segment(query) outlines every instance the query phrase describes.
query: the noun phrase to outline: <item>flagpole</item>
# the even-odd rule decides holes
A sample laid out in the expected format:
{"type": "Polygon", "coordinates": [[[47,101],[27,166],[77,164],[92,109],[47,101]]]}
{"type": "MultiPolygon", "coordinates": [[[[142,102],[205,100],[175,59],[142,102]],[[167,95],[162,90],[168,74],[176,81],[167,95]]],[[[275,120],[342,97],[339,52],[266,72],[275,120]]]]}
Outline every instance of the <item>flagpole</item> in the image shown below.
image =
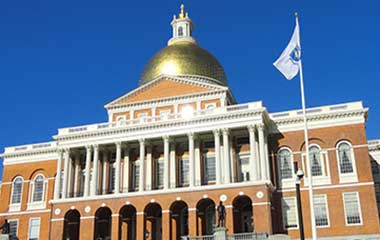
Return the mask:
{"type": "MultiPolygon", "coordinates": [[[[309,198],[310,206],[310,210],[312,237],[313,240],[317,240],[317,235],[315,219],[314,207],[313,196],[312,175],[311,168],[309,153],[309,145],[308,128],[306,112],[306,105],[304,89],[304,82],[303,78],[302,61],[300,57],[299,63],[300,83],[301,92],[302,106],[302,107],[304,126],[304,136],[305,140],[306,156],[306,161],[308,181],[309,198]]],[[[295,13],[297,25],[298,25],[298,15],[299,14],[295,13]]]]}

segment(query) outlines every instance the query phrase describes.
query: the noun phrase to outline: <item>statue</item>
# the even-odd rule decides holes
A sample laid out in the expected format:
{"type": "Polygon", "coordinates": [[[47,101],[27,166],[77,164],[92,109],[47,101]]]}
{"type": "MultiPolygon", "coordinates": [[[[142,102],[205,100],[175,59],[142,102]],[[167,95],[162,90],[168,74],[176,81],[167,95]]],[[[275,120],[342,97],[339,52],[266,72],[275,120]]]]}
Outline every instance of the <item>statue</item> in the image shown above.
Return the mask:
{"type": "Polygon", "coordinates": [[[10,233],[10,226],[6,218],[4,223],[0,228],[1,230],[2,228],[2,234],[6,235],[10,233]]]}
{"type": "Polygon", "coordinates": [[[225,223],[226,211],[225,206],[224,206],[222,201],[221,200],[217,208],[218,214],[218,227],[225,227],[225,223]]]}

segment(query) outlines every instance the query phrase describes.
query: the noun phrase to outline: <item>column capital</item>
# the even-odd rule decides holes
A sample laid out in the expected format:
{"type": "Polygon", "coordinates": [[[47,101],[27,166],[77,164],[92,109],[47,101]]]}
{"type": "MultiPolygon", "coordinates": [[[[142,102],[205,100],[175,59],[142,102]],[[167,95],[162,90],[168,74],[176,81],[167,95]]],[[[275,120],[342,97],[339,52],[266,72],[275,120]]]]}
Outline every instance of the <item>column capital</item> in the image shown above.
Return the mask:
{"type": "Polygon", "coordinates": [[[86,150],[87,151],[91,151],[92,149],[92,145],[87,145],[85,146],[86,150]]]}
{"type": "Polygon", "coordinates": [[[59,148],[56,150],[59,155],[63,155],[61,154],[65,151],[64,150],[63,148],[59,148]]]}
{"type": "Polygon", "coordinates": [[[121,141],[116,141],[118,142],[115,142],[116,147],[121,147],[122,143],[121,141]]]}
{"type": "Polygon", "coordinates": [[[264,130],[265,128],[265,124],[264,123],[260,123],[256,125],[258,130],[264,130]]]}
{"type": "Polygon", "coordinates": [[[170,141],[170,139],[171,139],[169,135],[165,135],[161,138],[165,141],[170,141]]]}
{"type": "Polygon", "coordinates": [[[230,131],[228,128],[224,128],[220,131],[222,131],[223,135],[229,135],[230,131]]]}
{"type": "Polygon", "coordinates": [[[93,144],[92,147],[94,150],[95,151],[97,151],[99,149],[99,145],[97,144],[93,144]]]}
{"type": "Polygon", "coordinates": [[[219,129],[214,129],[213,132],[214,136],[220,136],[220,134],[221,130],[219,129]]]}
{"type": "Polygon", "coordinates": [[[256,130],[256,126],[254,125],[248,125],[247,127],[249,132],[252,133],[254,133],[256,130]]]}
{"type": "Polygon", "coordinates": [[[140,138],[139,140],[138,138],[139,143],[141,144],[145,144],[145,139],[144,138],[140,138]]]}
{"type": "Polygon", "coordinates": [[[193,132],[191,132],[187,134],[188,138],[194,139],[193,138],[195,137],[195,133],[193,132]]]}

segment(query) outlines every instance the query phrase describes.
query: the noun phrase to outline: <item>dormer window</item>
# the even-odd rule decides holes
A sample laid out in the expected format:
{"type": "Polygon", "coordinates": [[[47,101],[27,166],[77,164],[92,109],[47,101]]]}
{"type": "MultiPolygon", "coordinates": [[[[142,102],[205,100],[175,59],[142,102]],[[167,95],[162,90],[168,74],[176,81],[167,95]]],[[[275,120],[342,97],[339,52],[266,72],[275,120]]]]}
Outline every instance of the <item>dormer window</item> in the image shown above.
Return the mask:
{"type": "Polygon", "coordinates": [[[183,36],[183,27],[179,26],[181,27],[178,27],[178,36],[181,37],[183,36]]]}

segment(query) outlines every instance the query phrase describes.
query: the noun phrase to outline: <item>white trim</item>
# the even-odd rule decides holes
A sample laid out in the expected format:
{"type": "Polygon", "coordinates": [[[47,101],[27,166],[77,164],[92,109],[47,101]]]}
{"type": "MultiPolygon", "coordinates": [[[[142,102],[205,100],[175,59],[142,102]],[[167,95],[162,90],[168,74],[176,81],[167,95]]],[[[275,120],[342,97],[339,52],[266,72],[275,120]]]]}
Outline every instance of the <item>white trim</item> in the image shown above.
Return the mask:
{"type": "MultiPolygon", "coordinates": [[[[341,184],[334,185],[322,186],[313,186],[313,189],[317,190],[328,189],[342,188],[351,187],[356,187],[365,186],[374,185],[374,182],[363,182],[359,183],[341,184]]],[[[291,188],[293,189],[278,189],[277,192],[294,192],[296,191],[295,188],[291,188]]],[[[299,190],[303,191],[308,191],[308,188],[304,187],[299,190]]]]}
{"type": "Polygon", "coordinates": [[[80,219],[81,220],[94,219],[95,219],[95,216],[81,216],[80,219]]]}
{"type": "MultiPolygon", "coordinates": [[[[329,224],[322,226],[318,226],[316,225],[317,228],[329,228],[331,224],[330,220],[329,211],[328,203],[327,198],[327,194],[316,194],[312,197],[316,198],[314,197],[318,196],[322,196],[324,198],[324,202],[326,209],[327,223],[329,224]]],[[[315,203],[314,201],[314,205],[315,207],[315,203]]],[[[315,200],[314,198],[313,200],[315,200]]]]}
{"type": "Polygon", "coordinates": [[[251,204],[253,205],[251,206],[259,206],[266,205],[271,206],[271,202],[255,202],[251,204]]]}
{"type": "Polygon", "coordinates": [[[345,216],[344,214],[345,220],[345,225],[348,226],[359,226],[363,225],[363,221],[361,208],[360,197],[359,192],[344,192],[343,194],[342,192],[342,197],[344,209],[345,216]],[[360,223],[352,224],[348,224],[347,221],[346,204],[346,202],[344,196],[346,194],[354,194],[352,193],[356,194],[356,198],[358,206],[359,215],[360,219],[360,223]]]}
{"type": "Polygon", "coordinates": [[[12,180],[12,184],[9,203],[9,210],[10,212],[19,211],[21,208],[23,194],[24,186],[24,178],[22,176],[18,175],[12,180]],[[14,184],[17,179],[21,179],[21,184],[20,197],[20,201],[17,203],[11,203],[13,202],[14,188],[14,184]]]}
{"type": "Polygon", "coordinates": [[[38,239],[42,239],[40,238],[41,226],[41,217],[32,217],[30,218],[29,219],[28,234],[28,239],[30,239],[31,228],[31,224],[32,220],[37,220],[38,218],[39,222],[38,235],[38,239]]]}
{"type": "Polygon", "coordinates": [[[5,216],[11,216],[22,215],[26,215],[40,213],[47,213],[51,211],[48,209],[44,210],[32,211],[26,211],[14,212],[10,212],[0,213],[0,217],[5,216]]]}
{"type": "Polygon", "coordinates": [[[52,222],[63,221],[66,219],[62,218],[56,218],[49,220],[52,222]]]}
{"type": "Polygon", "coordinates": [[[337,143],[335,148],[336,150],[336,156],[338,168],[339,177],[339,181],[343,183],[352,182],[356,182],[358,181],[355,156],[354,151],[354,149],[352,145],[349,141],[345,140],[342,140],[337,143]],[[340,160],[339,150],[339,146],[344,143],[349,145],[350,147],[351,162],[353,170],[353,173],[341,173],[340,160]]]}
{"type": "Polygon", "coordinates": [[[294,155],[292,151],[289,147],[285,146],[283,146],[279,148],[276,154],[277,172],[277,174],[279,182],[281,188],[284,187],[291,187],[295,186],[295,180],[296,180],[294,172],[295,172],[294,165],[294,155]],[[291,172],[292,175],[291,178],[283,179],[282,180],[281,171],[280,152],[280,151],[284,150],[288,150],[290,154],[290,158],[291,172]]]}

